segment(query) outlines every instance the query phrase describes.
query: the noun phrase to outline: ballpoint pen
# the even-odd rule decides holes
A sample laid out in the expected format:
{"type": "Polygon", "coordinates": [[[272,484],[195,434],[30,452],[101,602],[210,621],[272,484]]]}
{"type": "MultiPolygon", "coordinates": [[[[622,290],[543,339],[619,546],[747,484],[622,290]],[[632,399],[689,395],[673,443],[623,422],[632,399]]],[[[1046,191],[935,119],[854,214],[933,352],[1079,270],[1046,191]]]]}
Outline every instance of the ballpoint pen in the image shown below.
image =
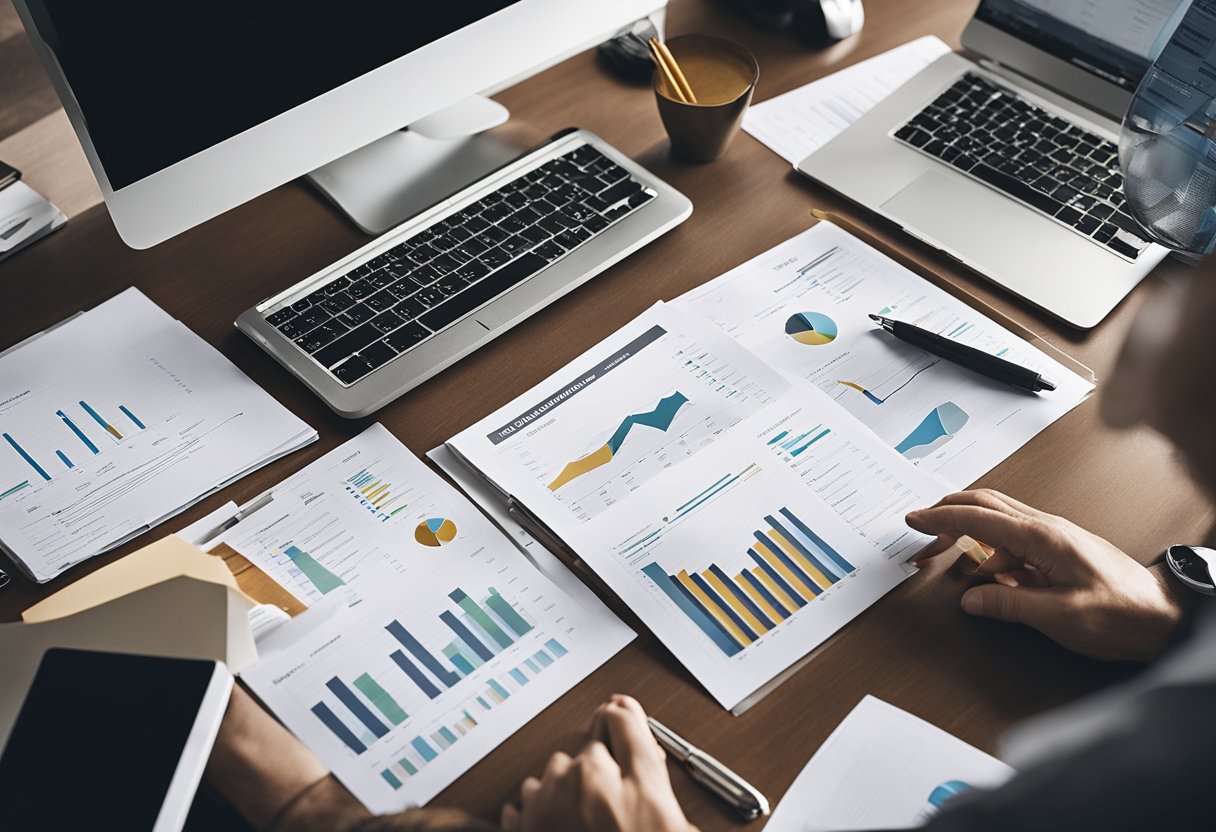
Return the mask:
{"type": "Polygon", "coordinates": [[[998,357],[905,322],[897,321],[881,315],[869,314],[870,318],[898,339],[992,379],[1031,392],[1056,390],[1056,385],[1033,370],[998,357]]]}
{"type": "Polygon", "coordinates": [[[770,810],[769,803],[763,794],[717,760],[694,746],[654,718],[648,718],[649,727],[661,747],[685,767],[693,779],[713,794],[732,806],[745,821],[768,815],[770,810]]]}

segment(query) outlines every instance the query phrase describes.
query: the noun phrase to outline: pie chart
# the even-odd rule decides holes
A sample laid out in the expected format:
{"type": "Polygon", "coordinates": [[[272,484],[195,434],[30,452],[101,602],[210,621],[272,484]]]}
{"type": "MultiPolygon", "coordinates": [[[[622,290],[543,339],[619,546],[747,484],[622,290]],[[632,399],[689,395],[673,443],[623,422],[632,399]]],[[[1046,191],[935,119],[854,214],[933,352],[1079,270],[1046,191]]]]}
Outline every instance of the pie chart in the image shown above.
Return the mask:
{"type": "Polygon", "coordinates": [[[457,528],[454,522],[446,518],[430,518],[418,524],[415,530],[415,538],[418,543],[430,547],[438,547],[453,541],[457,533],[457,528]]]}
{"type": "Polygon", "coordinates": [[[816,312],[798,312],[787,319],[785,326],[785,333],[799,343],[809,346],[821,346],[831,342],[838,336],[838,329],[835,321],[826,315],[816,312]]]}

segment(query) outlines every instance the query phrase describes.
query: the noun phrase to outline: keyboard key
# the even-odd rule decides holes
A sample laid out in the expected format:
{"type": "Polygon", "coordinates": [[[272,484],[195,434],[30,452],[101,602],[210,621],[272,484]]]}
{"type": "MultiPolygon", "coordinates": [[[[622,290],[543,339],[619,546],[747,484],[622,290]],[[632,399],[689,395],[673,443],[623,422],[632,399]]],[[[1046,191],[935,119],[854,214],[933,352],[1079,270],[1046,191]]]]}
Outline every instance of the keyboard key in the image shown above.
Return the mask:
{"type": "Polygon", "coordinates": [[[406,322],[392,311],[387,311],[375,317],[371,322],[374,327],[380,331],[386,333],[391,332],[406,322]]]}
{"type": "Polygon", "coordinates": [[[399,299],[386,289],[368,298],[364,303],[375,313],[383,312],[396,305],[399,299]]]}
{"type": "Polygon", "coordinates": [[[441,276],[433,267],[428,265],[415,270],[411,275],[412,280],[422,286],[427,286],[431,284],[441,276]]]}
{"type": "Polygon", "coordinates": [[[338,318],[348,326],[353,328],[371,319],[375,314],[371,308],[365,304],[360,303],[351,307],[338,318]]]}
{"type": "Polygon", "coordinates": [[[326,321],[331,317],[325,310],[319,307],[315,307],[310,309],[296,319],[296,323],[302,330],[306,332],[326,321]]]}
{"type": "Polygon", "coordinates": [[[358,356],[354,356],[332,370],[333,374],[341,381],[347,384],[351,384],[371,372],[373,368],[367,361],[358,356]]]}
{"type": "Polygon", "coordinates": [[[1055,215],[1060,221],[1068,225],[1074,225],[1082,216],[1080,212],[1073,208],[1068,206],[1062,206],[1055,215]]]}
{"type": "Polygon", "coordinates": [[[395,306],[392,310],[405,320],[411,320],[424,312],[427,308],[417,297],[411,297],[404,300],[395,306]]]}
{"type": "Polygon", "coordinates": [[[383,333],[368,322],[334,340],[322,348],[314,352],[314,357],[318,362],[327,367],[331,367],[359,350],[380,339],[383,333]]]}
{"type": "Polygon", "coordinates": [[[1104,223],[1093,235],[1094,239],[1103,243],[1108,242],[1119,230],[1116,226],[1110,223],[1104,223]]]}
{"type": "Polygon", "coordinates": [[[308,353],[314,353],[331,343],[343,335],[348,330],[341,322],[334,320],[313,329],[295,341],[299,346],[308,353]]]}
{"type": "Polygon", "coordinates": [[[343,276],[335,279],[325,286],[322,290],[327,295],[334,295],[346,289],[352,282],[349,277],[343,276]]]}
{"type": "Polygon", "coordinates": [[[466,284],[474,282],[489,273],[490,268],[479,260],[473,260],[466,264],[456,271],[455,275],[465,282],[466,284]]]}
{"type": "Polygon", "coordinates": [[[348,291],[351,296],[357,300],[361,300],[375,293],[378,287],[374,286],[371,282],[364,278],[353,284],[348,291]]]}
{"type": "Polygon", "coordinates": [[[434,286],[445,298],[454,295],[465,287],[465,281],[454,273],[439,280],[434,286]]]}
{"type": "Polygon", "coordinates": [[[501,228],[495,226],[486,229],[478,237],[490,247],[495,246],[512,235],[501,228]]]}
{"type": "Polygon", "coordinates": [[[601,192],[598,197],[610,205],[626,200],[638,191],[642,190],[642,186],[631,179],[626,179],[601,192]]]}
{"type": "Polygon", "coordinates": [[[526,253],[504,267],[475,283],[446,302],[429,310],[420,317],[421,322],[434,331],[444,328],[480,306],[507,291],[545,267],[548,263],[541,257],[532,253],[526,253]]]}
{"type": "Polygon", "coordinates": [[[547,262],[551,262],[562,256],[567,250],[556,242],[551,241],[535,249],[533,252],[546,260],[547,262]]]}
{"type": "MultiPolygon", "coordinates": [[[[538,225],[533,225],[523,230],[520,235],[532,244],[538,244],[547,241],[552,235],[538,225]]],[[[603,221],[604,225],[607,226],[607,221],[603,221]]],[[[602,220],[602,218],[597,217],[596,219],[602,220]]]]}
{"type": "Polygon", "coordinates": [[[266,319],[271,325],[276,327],[294,317],[297,313],[289,307],[286,307],[266,316],[266,319]]]}
{"type": "Polygon", "coordinates": [[[1118,234],[1105,243],[1109,248],[1117,253],[1129,258],[1135,259],[1139,253],[1139,248],[1129,243],[1118,234]]]}
{"type": "Polygon", "coordinates": [[[394,331],[385,338],[384,342],[399,353],[404,351],[427,338],[431,334],[426,328],[417,323],[409,323],[394,331]]]}
{"type": "Polygon", "coordinates": [[[429,308],[434,306],[443,301],[445,296],[434,286],[422,290],[413,297],[429,308]]]}
{"type": "Polygon", "coordinates": [[[597,233],[610,225],[610,221],[602,216],[596,216],[589,219],[583,226],[592,233],[597,233]]]}
{"type": "Polygon", "coordinates": [[[357,301],[347,292],[341,291],[329,297],[321,303],[321,308],[333,315],[337,315],[352,306],[357,301]]]}
{"type": "Polygon", "coordinates": [[[643,190],[630,197],[627,203],[630,209],[637,208],[653,199],[656,195],[651,192],[643,190]]]}
{"type": "Polygon", "coordinates": [[[276,329],[289,339],[294,339],[304,334],[305,330],[298,326],[294,320],[288,320],[279,324],[276,329]]]}
{"type": "Polygon", "coordinates": [[[508,253],[513,255],[531,248],[533,244],[527,239],[520,235],[516,235],[502,242],[501,248],[508,253]]]}
{"type": "Polygon", "coordinates": [[[1078,230],[1087,235],[1091,235],[1102,225],[1101,220],[1095,217],[1086,215],[1081,217],[1074,225],[1078,230]]]}
{"type": "Polygon", "coordinates": [[[1059,206],[1052,198],[1037,191],[1018,179],[998,171],[984,164],[978,164],[969,172],[983,181],[1048,214],[1054,214],[1059,206]]]}
{"type": "Polygon", "coordinates": [[[360,351],[359,357],[366,361],[373,370],[382,366],[397,355],[397,351],[382,340],[369,346],[360,351]]]}

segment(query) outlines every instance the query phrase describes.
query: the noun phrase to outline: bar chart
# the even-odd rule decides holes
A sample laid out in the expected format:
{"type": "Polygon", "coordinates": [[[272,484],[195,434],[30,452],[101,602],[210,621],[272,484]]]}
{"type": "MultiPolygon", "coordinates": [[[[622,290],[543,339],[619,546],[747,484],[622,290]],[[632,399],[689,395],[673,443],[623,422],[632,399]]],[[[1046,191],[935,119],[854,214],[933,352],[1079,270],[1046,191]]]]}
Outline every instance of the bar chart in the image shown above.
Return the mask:
{"type": "MultiPolygon", "coordinates": [[[[61,439],[71,442],[67,449],[47,447],[45,451],[31,451],[10,433],[5,432],[1,435],[7,444],[34,473],[39,480],[47,482],[53,479],[56,470],[52,458],[65,470],[73,470],[82,457],[99,455],[102,451],[99,442],[121,443],[125,436],[116,426],[85,400],[78,400],[77,405],[93,424],[90,429],[105,436],[94,441],[64,409],[58,409],[55,413],[65,431],[61,439]]],[[[115,407],[123,417],[123,429],[129,432],[146,430],[146,426],[125,404],[115,407]]],[[[19,485],[0,493],[0,499],[25,487],[19,485]]],[[[42,435],[42,444],[46,446],[46,437],[42,435]]]]}
{"type": "Polygon", "coordinates": [[[831,433],[831,429],[820,423],[808,430],[796,433],[783,430],[768,440],[767,445],[774,446],[790,458],[796,458],[805,452],[813,445],[831,433]]]}
{"type": "Polygon", "coordinates": [[[366,467],[346,479],[344,486],[346,492],[354,497],[360,505],[382,522],[387,522],[395,515],[407,508],[409,504],[404,501],[402,494],[395,490],[392,482],[374,473],[366,467]]]}
{"type": "MultiPolygon", "coordinates": [[[[382,627],[389,638],[388,666],[396,671],[391,677],[381,670],[377,679],[369,669],[346,681],[338,677],[330,678],[324,685],[337,702],[318,701],[310,710],[352,753],[361,754],[409,718],[409,710],[402,702],[437,700],[535,630],[536,624],[529,614],[517,607],[491,586],[479,603],[459,587],[448,593],[449,607],[436,616],[451,640],[434,650],[411,628],[394,618],[382,627]]],[[[465,710],[491,710],[568,652],[564,645],[549,637],[541,648],[520,653],[514,650],[508,660],[496,663],[493,672],[479,675],[485,687],[458,710],[459,716],[443,727],[411,741],[417,756],[410,754],[413,767],[423,766],[478,723],[475,717],[465,710]]],[[[400,779],[414,773],[403,767],[394,775],[400,779]]]]}
{"type": "Polygon", "coordinates": [[[746,555],[754,565],[731,575],[714,562],[701,572],[689,572],[686,568],[669,575],[657,561],[646,564],[641,570],[726,656],[733,656],[753,644],[857,568],[787,507],[782,507],[776,513],[763,516],[763,526],[755,530],[746,555]]]}

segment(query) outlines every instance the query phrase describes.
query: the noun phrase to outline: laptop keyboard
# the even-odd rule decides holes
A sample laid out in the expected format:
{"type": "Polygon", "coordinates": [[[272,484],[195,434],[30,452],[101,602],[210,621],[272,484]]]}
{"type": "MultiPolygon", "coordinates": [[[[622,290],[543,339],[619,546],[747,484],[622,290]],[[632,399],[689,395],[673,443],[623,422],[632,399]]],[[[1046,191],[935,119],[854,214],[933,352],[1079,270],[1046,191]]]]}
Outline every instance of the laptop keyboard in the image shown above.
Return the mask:
{"type": "Polygon", "coordinates": [[[342,382],[350,385],[537,273],[653,199],[657,194],[630,176],[629,172],[589,145],[583,145],[524,174],[477,201],[441,220],[285,307],[265,315],[267,321],[342,382]]]}
{"type": "Polygon", "coordinates": [[[1115,144],[1028,102],[1011,90],[975,73],[966,73],[919,113],[894,132],[895,138],[965,173],[1050,216],[1084,236],[1132,261],[1149,245],[1142,230],[1126,210],[1115,144]]]}

